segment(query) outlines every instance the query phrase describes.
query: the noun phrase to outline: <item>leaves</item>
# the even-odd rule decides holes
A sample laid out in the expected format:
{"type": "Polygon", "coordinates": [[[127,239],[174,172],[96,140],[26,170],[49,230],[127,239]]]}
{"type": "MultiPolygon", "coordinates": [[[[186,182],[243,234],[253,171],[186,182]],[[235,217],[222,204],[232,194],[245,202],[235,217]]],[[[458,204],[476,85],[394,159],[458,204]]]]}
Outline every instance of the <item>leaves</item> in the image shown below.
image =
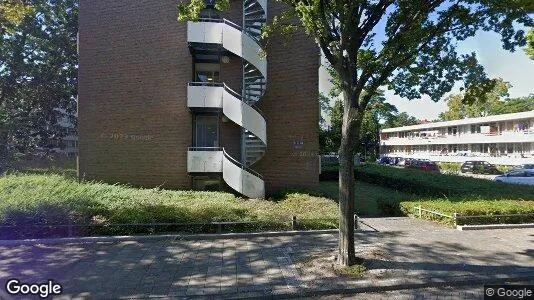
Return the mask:
{"type": "Polygon", "coordinates": [[[0,3],[0,33],[3,33],[3,30],[13,34],[14,29],[21,24],[25,17],[32,14],[34,11],[34,7],[26,4],[19,0],[6,0],[2,3],[0,3]]]}
{"type": "Polygon", "coordinates": [[[534,110],[534,95],[521,98],[505,99],[508,95],[508,89],[512,86],[500,78],[491,80],[491,90],[488,92],[482,92],[489,87],[478,88],[474,88],[463,93],[452,95],[446,98],[448,110],[440,115],[440,120],[456,120],[466,118],[480,117],[500,114],[521,112],[534,110]]]}
{"type": "Polygon", "coordinates": [[[527,46],[525,49],[526,54],[532,59],[534,60],[534,29],[531,29],[528,34],[527,37],[527,46]]]}
{"type": "Polygon", "coordinates": [[[24,152],[33,150],[38,146],[47,146],[52,141],[65,134],[55,124],[59,113],[58,109],[68,113],[75,113],[76,107],[78,58],[77,57],[77,0],[53,1],[32,0],[24,2],[34,10],[33,14],[26,16],[20,24],[11,31],[7,31],[1,36],[0,43],[0,152],[5,152],[7,147],[16,151],[24,152]]]}

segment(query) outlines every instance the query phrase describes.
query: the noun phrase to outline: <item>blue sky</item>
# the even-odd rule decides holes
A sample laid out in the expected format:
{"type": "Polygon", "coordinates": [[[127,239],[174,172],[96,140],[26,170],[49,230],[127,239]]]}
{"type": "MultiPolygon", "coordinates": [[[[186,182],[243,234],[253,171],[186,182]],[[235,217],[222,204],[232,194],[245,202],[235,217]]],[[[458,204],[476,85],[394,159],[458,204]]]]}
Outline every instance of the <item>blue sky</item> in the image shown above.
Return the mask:
{"type": "MultiPolygon", "coordinates": [[[[513,53],[502,49],[499,35],[487,32],[479,32],[477,35],[459,44],[459,52],[468,53],[475,52],[480,62],[485,68],[488,75],[492,78],[501,77],[506,81],[510,82],[512,87],[509,91],[511,97],[516,97],[527,96],[534,92],[534,60],[530,60],[526,55],[522,49],[518,49],[513,53]]],[[[386,91],[386,97],[388,102],[395,105],[401,112],[406,112],[420,119],[436,119],[440,113],[446,110],[446,103],[442,100],[438,102],[434,102],[427,98],[420,99],[411,101],[395,95],[392,91],[386,91]]],[[[321,92],[327,93],[330,88],[329,78],[325,70],[320,70],[319,75],[320,79],[319,86],[321,92]]],[[[452,93],[458,92],[458,90],[453,90],[452,93]]]]}

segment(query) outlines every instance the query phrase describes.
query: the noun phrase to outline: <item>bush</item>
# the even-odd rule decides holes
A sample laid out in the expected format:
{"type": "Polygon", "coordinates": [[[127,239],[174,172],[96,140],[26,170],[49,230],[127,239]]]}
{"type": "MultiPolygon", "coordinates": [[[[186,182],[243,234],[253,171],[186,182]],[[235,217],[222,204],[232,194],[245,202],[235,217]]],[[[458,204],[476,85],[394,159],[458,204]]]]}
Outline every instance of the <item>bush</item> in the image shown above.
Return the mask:
{"type": "Polygon", "coordinates": [[[488,180],[445,174],[426,172],[414,169],[402,169],[370,164],[356,167],[355,176],[357,180],[378,185],[411,194],[415,194],[427,197],[457,197],[471,199],[500,200],[501,199],[524,200],[534,200],[534,186],[514,185],[501,183],[488,180]]]}
{"type": "MultiPolygon", "coordinates": [[[[453,201],[446,199],[438,199],[429,201],[413,202],[401,202],[400,205],[402,212],[408,215],[414,215],[419,205],[423,208],[435,211],[452,216],[456,213],[459,213],[458,225],[487,224],[502,224],[507,223],[509,224],[534,222],[534,201],[501,200],[497,201],[478,200],[466,201],[453,201]],[[497,215],[516,215],[518,216],[500,217],[497,215]],[[466,216],[479,216],[481,217],[466,218],[466,216]]],[[[454,219],[440,217],[427,213],[423,213],[422,217],[426,219],[436,220],[442,223],[453,225],[454,219]]]]}
{"type": "Polygon", "coordinates": [[[232,230],[246,230],[244,231],[291,229],[291,217],[296,215],[300,229],[318,229],[335,228],[337,224],[337,204],[329,199],[298,193],[286,193],[275,201],[259,200],[244,200],[229,193],[219,192],[176,191],[157,189],[138,189],[120,185],[112,185],[95,182],[78,182],[74,179],[58,175],[39,175],[13,174],[0,178],[0,225],[19,225],[19,233],[8,231],[0,232],[3,238],[17,238],[29,236],[49,236],[64,235],[66,230],[33,230],[37,227],[21,230],[26,225],[91,224],[99,226],[79,229],[78,233],[83,235],[100,234],[130,234],[155,232],[150,226],[112,226],[116,224],[162,223],[185,223],[180,227],[157,228],[161,231],[214,232],[217,227],[209,225],[199,226],[194,223],[222,221],[234,222],[254,220],[254,224],[227,226],[232,230]]]}
{"type": "Polygon", "coordinates": [[[440,168],[443,173],[448,174],[456,174],[460,173],[461,169],[461,164],[459,163],[453,163],[441,162],[443,163],[439,163],[440,168]]]}

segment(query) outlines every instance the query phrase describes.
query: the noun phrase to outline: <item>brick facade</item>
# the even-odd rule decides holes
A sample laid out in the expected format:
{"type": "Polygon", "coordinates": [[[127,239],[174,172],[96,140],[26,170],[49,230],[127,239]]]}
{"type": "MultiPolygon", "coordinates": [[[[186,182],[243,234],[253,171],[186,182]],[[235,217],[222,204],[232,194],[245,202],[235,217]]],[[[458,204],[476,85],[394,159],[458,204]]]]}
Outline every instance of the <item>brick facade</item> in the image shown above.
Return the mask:
{"type": "MultiPolygon", "coordinates": [[[[193,116],[187,107],[187,83],[192,81],[193,65],[187,42],[187,24],[176,22],[176,0],[80,0],[79,38],[80,60],[79,83],[79,177],[114,183],[118,182],[145,187],[163,186],[167,188],[190,189],[193,181],[187,172],[187,148],[192,146],[193,116]]],[[[268,44],[268,82],[266,95],[258,104],[267,117],[267,153],[253,168],[265,177],[267,194],[273,193],[285,188],[300,187],[314,187],[318,185],[318,123],[319,119],[318,82],[319,52],[313,41],[300,32],[291,37],[285,46],[282,37],[273,37],[268,44]]],[[[220,144],[239,160],[240,151],[240,127],[230,121],[220,123],[220,144]]],[[[230,63],[221,65],[221,79],[237,92],[241,91],[241,58],[231,57],[230,63]]],[[[241,25],[241,1],[234,1],[226,17],[241,25]]],[[[269,17],[273,16],[283,9],[276,1],[269,1],[269,17]]]]}

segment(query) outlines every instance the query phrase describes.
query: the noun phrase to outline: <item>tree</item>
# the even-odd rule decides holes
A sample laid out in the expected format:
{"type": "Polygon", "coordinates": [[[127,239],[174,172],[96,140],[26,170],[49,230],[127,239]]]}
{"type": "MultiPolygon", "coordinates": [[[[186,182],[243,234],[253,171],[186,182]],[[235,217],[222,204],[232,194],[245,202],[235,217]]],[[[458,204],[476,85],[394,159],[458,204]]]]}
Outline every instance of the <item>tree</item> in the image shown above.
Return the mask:
{"type": "MultiPolygon", "coordinates": [[[[456,81],[462,80],[466,88],[476,85],[483,89],[473,89],[469,97],[478,96],[490,89],[483,67],[477,62],[475,54],[459,54],[456,50],[457,42],[475,35],[478,30],[493,31],[501,34],[504,49],[511,50],[526,43],[523,31],[514,29],[514,22],[532,27],[534,20],[528,15],[527,6],[532,1],[461,0],[279,0],[287,5],[287,10],[274,18],[272,23],[264,32],[264,38],[275,32],[289,33],[300,27],[317,42],[329,64],[340,77],[343,97],[343,120],[341,146],[339,150],[340,163],[339,196],[340,209],[338,262],[342,265],[351,265],[356,262],[354,236],[354,154],[360,142],[360,133],[366,110],[372,98],[382,86],[386,86],[401,96],[411,99],[427,95],[436,101],[451,90],[456,81]],[[378,24],[383,24],[385,31],[380,31],[378,24]]],[[[202,0],[195,0],[187,4],[181,4],[180,19],[187,19],[204,4],[202,0]]],[[[228,2],[228,0],[219,0],[215,2],[228,2]]]]}
{"type": "Polygon", "coordinates": [[[403,112],[392,116],[386,120],[386,121],[383,126],[384,129],[387,128],[401,127],[406,126],[415,125],[419,123],[420,123],[418,119],[414,117],[409,115],[405,112],[403,112]]]}
{"type": "Polygon", "coordinates": [[[511,98],[502,99],[508,95],[508,89],[512,86],[501,79],[497,79],[495,86],[492,90],[486,93],[483,98],[480,98],[470,103],[465,101],[465,95],[462,93],[449,96],[446,100],[449,109],[440,115],[440,120],[444,121],[451,120],[456,120],[466,118],[481,117],[485,116],[521,112],[534,110],[534,94],[526,97],[515,98],[511,98]]]}
{"type": "Polygon", "coordinates": [[[507,99],[498,106],[493,110],[491,112],[492,115],[501,114],[514,113],[521,112],[530,111],[534,110],[534,94],[524,97],[507,99]]]}
{"type": "Polygon", "coordinates": [[[508,96],[508,91],[511,86],[509,83],[500,78],[492,80],[493,88],[489,91],[471,101],[467,101],[466,93],[462,93],[449,96],[444,100],[447,102],[448,110],[440,115],[440,119],[445,121],[448,120],[456,120],[466,118],[482,117],[494,114],[503,102],[502,99],[508,96]]]}
{"type": "MultiPolygon", "coordinates": [[[[0,154],[5,155],[8,148],[14,151],[26,152],[38,146],[46,146],[50,141],[59,139],[63,133],[55,125],[57,116],[60,114],[57,109],[62,109],[67,112],[76,112],[77,80],[77,17],[78,5],[76,0],[55,1],[51,0],[27,0],[23,4],[31,8],[24,18],[7,18],[18,22],[13,22],[0,38],[0,154]]],[[[15,4],[23,2],[11,1],[7,5],[15,4]]],[[[6,18],[5,13],[1,18],[6,18]]]]}
{"type": "Polygon", "coordinates": [[[12,32],[16,26],[19,26],[27,15],[33,14],[33,7],[27,4],[20,0],[4,0],[4,2],[0,3],[0,34],[2,34],[6,31],[12,32]]]}
{"type": "Polygon", "coordinates": [[[526,54],[532,59],[534,60],[534,29],[531,29],[528,34],[527,37],[527,46],[525,49],[526,54]]]}

